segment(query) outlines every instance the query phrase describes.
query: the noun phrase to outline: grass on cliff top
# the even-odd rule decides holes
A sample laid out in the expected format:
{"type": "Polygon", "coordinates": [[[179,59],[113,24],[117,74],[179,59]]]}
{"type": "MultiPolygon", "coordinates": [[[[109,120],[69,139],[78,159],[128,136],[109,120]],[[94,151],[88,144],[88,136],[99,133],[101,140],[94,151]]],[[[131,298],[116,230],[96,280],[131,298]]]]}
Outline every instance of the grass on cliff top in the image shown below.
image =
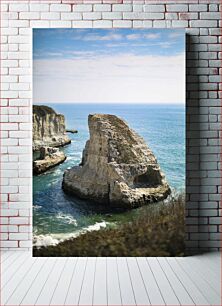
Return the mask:
{"type": "Polygon", "coordinates": [[[184,242],[185,236],[185,219],[184,215],[185,201],[183,196],[180,196],[176,199],[172,199],[169,204],[160,204],[157,209],[150,210],[132,219],[131,222],[124,223],[115,228],[106,229],[102,229],[98,231],[89,232],[74,239],[70,239],[62,242],[55,246],[51,246],[38,248],[34,247],[33,252],[33,256],[61,256],[65,257],[78,256],[152,256],[183,256],[185,248],[184,242]]]}

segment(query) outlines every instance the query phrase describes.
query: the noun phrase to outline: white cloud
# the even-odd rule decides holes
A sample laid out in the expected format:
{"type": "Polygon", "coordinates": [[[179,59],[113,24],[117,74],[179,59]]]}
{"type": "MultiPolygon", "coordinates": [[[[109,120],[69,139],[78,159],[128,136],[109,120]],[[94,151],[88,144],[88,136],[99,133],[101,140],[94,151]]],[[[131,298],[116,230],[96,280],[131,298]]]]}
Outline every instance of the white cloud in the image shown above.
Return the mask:
{"type": "Polygon", "coordinates": [[[160,34],[158,33],[149,33],[151,34],[146,34],[143,36],[147,39],[156,39],[160,37],[160,34]]]}
{"type": "Polygon", "coordinates": [[[83,36],[82,40],[85,41],[106,41],[113,40],[117,41],[122,39],[122,35],[118,34],[112,34],[112,33],[108,35],[102,35],[104,36],[100,35],[92,34],[88,34],[84,36],[83,36]]]}
{"type": "Polygon", "coordinates": [[[116,102],[131,103],[135,102],[152,103],[184,103],[185,99],[185,58],[184,53],[176,56],[156,56],[125,54],[101,56],[97,58],[86,57],[75,59],[61,59],[53,60],[39,59],[34,61],[34,103],[47,102],[99,102],[103,103],[110,102],[116,102]]]}
{"type": "Polygon", "coordinates": [[[136,33],[138,34],[129,34],[125,37],[129,40],[132,40],[145,39],[143,38],[148,39],[156,39],[160,37],[160,34],[158,33],[141,34],[136,33]]]}
{"type": "Polygon", "coordinates": [[[139,34],[130,34],[125,37],[129,40],[136,40],[141,38],[142,36],[139,34]]]}

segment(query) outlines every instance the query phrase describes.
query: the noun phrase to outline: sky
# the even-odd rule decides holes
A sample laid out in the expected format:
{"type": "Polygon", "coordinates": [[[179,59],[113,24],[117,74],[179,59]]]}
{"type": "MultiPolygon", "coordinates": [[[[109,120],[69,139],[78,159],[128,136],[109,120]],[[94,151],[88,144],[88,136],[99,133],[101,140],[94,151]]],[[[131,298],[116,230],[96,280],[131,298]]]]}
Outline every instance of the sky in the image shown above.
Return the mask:
{"type": "Polygon", "coordinates": [[[185,34],[183,29],[33,29],[33,71],[34,103],[181,103],[185,104],[185,34]]]}

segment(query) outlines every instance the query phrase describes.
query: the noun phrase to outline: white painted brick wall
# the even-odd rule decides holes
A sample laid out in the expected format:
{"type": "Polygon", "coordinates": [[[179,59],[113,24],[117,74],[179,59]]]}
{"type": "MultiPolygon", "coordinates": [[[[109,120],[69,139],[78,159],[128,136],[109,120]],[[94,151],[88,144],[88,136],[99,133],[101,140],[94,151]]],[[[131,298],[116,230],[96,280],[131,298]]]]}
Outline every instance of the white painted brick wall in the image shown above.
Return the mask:
{"type": "Polygon", "coordinates": [[[221,34],[220,23],[222,6],[219,0],[94,0],[54,0],[48,1],[24,0],[12,1],[1,1],[1,129],[1,247],[6,249],[27,248],[31,246],[31,233],[32,229],[31,220],[32,211],[31,202],[31,189],[32,181],[31,162],[32,158],[31,149],[31,105],[32,89],[31,78],[32,56],[31,52],[32,28],[41,27],[93,27],[97,28],[128,27],[143,27],[147,28],[156,27],[186,27],[187,37],[187,208],[186,212],[187,234],[187,247],[191,250],[215,250],[221,247],[221,211],[220,207],[221,197],[220,131],[221,123],[222,74],[221,61],[221,34]]]}

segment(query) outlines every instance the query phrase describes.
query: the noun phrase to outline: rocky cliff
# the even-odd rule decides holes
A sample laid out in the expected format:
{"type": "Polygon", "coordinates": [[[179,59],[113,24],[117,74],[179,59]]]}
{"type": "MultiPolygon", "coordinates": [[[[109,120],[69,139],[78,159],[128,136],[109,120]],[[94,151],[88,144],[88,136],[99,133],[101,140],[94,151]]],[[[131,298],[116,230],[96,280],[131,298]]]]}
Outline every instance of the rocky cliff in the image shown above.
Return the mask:
{"type": "Polygon", "coordinates": [[[87,142],[83,152],[82,163],[78,166],[65,171],[63,181],[63,189],[80,197],[88,199],[114,207],[129,208],[138,207],[148,203],[156,202],[165,199],[170,193],[170,189],[160,168],[154,155],[147,146],[144,140],[129,127],[126,122],[114,115],[94,114],[96,115],[89,115],[88,119],[90,138],[87,142]]]}
{"type": "Polygon", "coordinates": [[[33,108],[33,150],[39,150],[43,146],[47,146],[56,147],[63,146],[71,142],[66,134],[65,119],[63,115],[57,113],[51,108],[47,106],[42,106],[34,105],[33,108]]]}

